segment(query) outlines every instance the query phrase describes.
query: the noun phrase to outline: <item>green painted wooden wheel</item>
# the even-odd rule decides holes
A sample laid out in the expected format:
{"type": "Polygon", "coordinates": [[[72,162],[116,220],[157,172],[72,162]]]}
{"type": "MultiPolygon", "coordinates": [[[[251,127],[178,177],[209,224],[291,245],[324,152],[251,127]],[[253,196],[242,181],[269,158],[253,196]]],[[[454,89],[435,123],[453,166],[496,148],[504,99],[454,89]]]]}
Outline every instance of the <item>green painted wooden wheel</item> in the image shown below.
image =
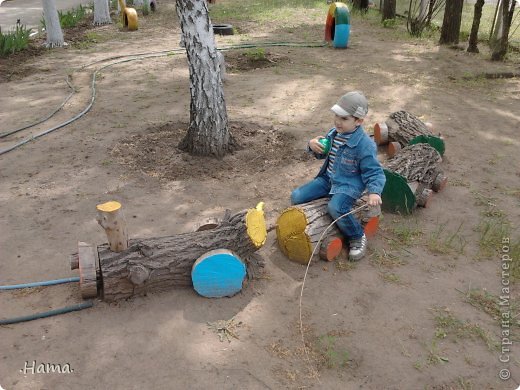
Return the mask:
{"type": "Polygon", "coordinates": [[[419,135],[411,140],[408,144],[411,145],[423,143],[427,143],[428,144],[438,151],[442,157],[445,151],[445,145],[444,140],[438,137],[434,136],[423,135],[419,135]]]}
{"type": "Polygon", "coordinates": [[[382,206],[383,210],[391,212],[398,212],[404,214],[411,214],[416,206],[416,198],[405,178],[397,173],[384,169],[383,170],[386,178],[386,182],[382,194],[382,206]]]}

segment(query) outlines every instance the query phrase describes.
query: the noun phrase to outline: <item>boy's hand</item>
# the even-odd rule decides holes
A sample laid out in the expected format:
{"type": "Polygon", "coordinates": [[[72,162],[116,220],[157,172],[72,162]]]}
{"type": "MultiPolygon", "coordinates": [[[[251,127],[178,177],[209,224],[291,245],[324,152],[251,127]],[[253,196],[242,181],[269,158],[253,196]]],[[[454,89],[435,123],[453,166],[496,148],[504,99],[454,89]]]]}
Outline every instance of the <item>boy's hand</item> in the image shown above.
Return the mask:
{"type": "Polygon", "coordinates": [[[369,194],[367,204],[372,207],[375,206],[381,205],[382,204],[382,200],[379,194],[369,194]]]}
{"type": "Polygon", "coordinates": [[[309,146],[312,151],[319,154],[323,154],[324,148],[322,144],[318,142],[321,139],[326,138],[322,136],[317,136],[319,137],[314,138],[309,141],[309,146]]]}

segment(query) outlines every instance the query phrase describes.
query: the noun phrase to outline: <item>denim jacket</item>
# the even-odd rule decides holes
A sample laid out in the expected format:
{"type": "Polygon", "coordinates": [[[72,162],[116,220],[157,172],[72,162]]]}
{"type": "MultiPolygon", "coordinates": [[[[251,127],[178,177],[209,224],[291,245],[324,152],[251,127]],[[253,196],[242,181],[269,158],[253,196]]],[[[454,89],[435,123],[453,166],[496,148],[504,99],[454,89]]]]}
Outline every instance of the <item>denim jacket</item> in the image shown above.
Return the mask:
{"type": "MultiPolygon", "coordinates": [[[[362,126],[358,126],[347,141],[339,147],[336,155],[332,173],[330,194],[340,193],[344,193],[355,199],[359,198],[365,189],[370,193],[381,195],[386,179],[381,166],[377,158],[377,149],[375,144],[365,132],[362,126]]],[[[322,176],[327,178],[327,167],[329,160],[328,155],[314,153],[318,159],[326,159],[317,176],[318,177],[322,176]]],[[[334,137],[337,133],[337,129],[333,128],[326,135],[332,145],[334,137]]]]}

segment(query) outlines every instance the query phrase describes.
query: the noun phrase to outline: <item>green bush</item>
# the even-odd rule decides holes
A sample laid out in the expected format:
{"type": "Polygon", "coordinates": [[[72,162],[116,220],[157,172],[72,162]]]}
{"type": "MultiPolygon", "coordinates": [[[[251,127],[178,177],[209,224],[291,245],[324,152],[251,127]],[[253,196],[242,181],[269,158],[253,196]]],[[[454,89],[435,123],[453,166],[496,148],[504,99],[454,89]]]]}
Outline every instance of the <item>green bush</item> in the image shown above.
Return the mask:
{"type": "Polygon", "coordinates": [[[29,43],[29,37],[31,30],[22,25],[17,25],[15,30],[10,31],[5,34],[0,31],[0,56],[4,57],[9,55],[17,51],[21,51],[27,47],[29,43]]]}
{"type": "MultiPolygon", "coordinates": [[[[58,11],[59,20],[61,28],[70,28],[74,27],[82,20],[86,17],[88,10],[89,12],[89,7],[84,7],[80,4],[78,8],[74,8],[66,12],[62,11],[58,11]]],[[[42,17],[40,24],[43,30],[45,27],[45,19],[42,17]]]]}

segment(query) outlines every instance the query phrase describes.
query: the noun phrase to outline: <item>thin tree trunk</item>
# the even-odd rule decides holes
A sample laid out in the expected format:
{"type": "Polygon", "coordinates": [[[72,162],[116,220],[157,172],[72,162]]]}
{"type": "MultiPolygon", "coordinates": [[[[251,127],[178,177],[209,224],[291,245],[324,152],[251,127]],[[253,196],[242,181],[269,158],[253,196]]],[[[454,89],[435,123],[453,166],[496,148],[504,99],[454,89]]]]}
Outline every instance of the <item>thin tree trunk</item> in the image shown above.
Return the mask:
{"type": "Polygon", "coordinates": [[[441,32],[441,36],[439,42],[441,44],[455,44],[459,43],[459,36],[462,16],[463,0],[447,0],[446,3],[445,10],[441,32]]]}
{"type": "Polygon", "coordinates": [[[509,36],[510,28],[513,18],[515,8],[516,4],[516,0],[513,0],[510,7],[509,0],[503,0],[502,12],[503,18],[501,25],[500,38],[495,42],[491,56],[491,60],[496,61],[503,61],[507,53],[509,44],[509,36]]]}
{"type": "Polygon", "coordinates": [[[396,0],[384,0],[383,9],[382,20],[395,19],[396,15],[396,0]]]}
{"type": "Polygon", "coordinates": [[[472,27],[469,39],[469,44],[466,52],[479,53],[479,50],[477,46],[478,42],[478,35],[482,13],[482,9],[485,3],[485,0],[477,0],[474,7],[474,15],[472,27]]]}
{"type": "Polygon", "coordinates": [[[109,0],[95,0],[94,9],[94,25],[101,25],[113,23],[110,16],[109,5],[109,0]]]}
{"type": "Polygon", "coordinates": [[[235,148],[235,142],[228,128],[228,120],[218,54],[214,42],[214,35],[210,23],[206,1],[190,0],[176,0],[176,7],[181,24],[182,32],[188,60],[190,75],[190,91],[191,95],[190,112],[190,124],[187,134],[179,145],[180,149],[197,155],[221,157],[235,148]]]}
{"type": "Polygon", "coordinates": [[[60,23],[58,14],[54,0],[42,0],[44,18],[45,22],[46,34],[46,46],[50,48],[56,47],[60,47],[64,45],[64,41],[63,34],[60,23]]]}

